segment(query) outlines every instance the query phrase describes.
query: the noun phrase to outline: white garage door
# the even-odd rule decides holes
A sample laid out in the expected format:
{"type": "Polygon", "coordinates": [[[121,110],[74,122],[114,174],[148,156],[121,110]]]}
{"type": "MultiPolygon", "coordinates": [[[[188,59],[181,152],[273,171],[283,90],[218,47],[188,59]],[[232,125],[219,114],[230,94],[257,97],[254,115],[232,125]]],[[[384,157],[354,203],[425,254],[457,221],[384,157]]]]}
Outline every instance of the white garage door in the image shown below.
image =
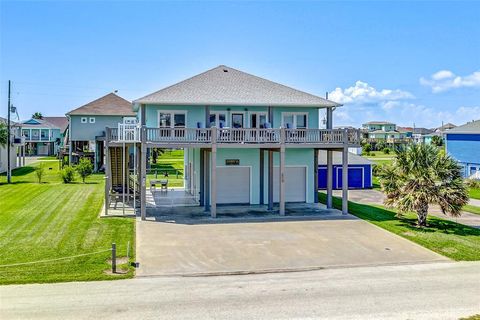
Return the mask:
{"type": "MultiPolygon", "coordinates": [[[[306,167],[285,167],[285,202],[306,202],[306,167]]],[[[274,175],[273,179],[274,191],[274,202],[279,202],[279,167],[274,167],[274,175]]]]}
{"type": "Polygon", "coordinates": [[[246,204],[250,203],[250,167],[241,167],[234,166],[230,167],[217,167],[217,204],[246,204]]]}

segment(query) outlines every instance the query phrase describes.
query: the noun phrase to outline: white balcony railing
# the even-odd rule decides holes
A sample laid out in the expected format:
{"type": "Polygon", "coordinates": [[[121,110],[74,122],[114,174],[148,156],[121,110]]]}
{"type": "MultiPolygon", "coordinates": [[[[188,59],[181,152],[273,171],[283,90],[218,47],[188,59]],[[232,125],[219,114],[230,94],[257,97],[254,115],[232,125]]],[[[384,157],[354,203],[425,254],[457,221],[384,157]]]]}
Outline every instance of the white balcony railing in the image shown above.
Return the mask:
{"type": "MultiPolygon", "coordinates": [[[[288,144],[341,144],[345,143],[358,145],[360,142],[360,131],[356,129],[265,129],[243,128],[208,128],[204,129],[192,128],[144,128],[145,132],[145,141],[151,143],[178,144],[207,144],[211,143],[224,144],[279,144],[283,143],[288,144]]],[[[115,142],[140,142],[142,129],[139,125],[121,124],[116,128],[107,128],[107,140],[115,142]]]]}

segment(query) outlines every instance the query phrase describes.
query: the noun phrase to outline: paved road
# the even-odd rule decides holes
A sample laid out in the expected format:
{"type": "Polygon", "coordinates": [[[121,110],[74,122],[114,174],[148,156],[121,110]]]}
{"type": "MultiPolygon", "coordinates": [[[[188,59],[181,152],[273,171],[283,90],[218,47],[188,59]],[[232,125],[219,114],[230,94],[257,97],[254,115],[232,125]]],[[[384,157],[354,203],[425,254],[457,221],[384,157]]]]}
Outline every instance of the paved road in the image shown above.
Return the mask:
{"type": "Polygon", "coordinates": [[[392,266],[330,269],[307,272],[215,277],[160,277],[113,281],[40,285],[8,286],[0,287],[0,318],[6,319],[196,319],[216,318],[221,319],[289,319],[293,318],[364,319],[452,319],[480,313],[480,263],[457,263],[447,262],[442,263],[392,266]]]}
{"type": "MultiPolygon", "coordinates": [[[[429,214],[445,219],[463,224],[476,228],[480,228],[480,215],[475,214],[463,211],[461,217],[452,217],[448,215],[443,214],[438,206],[432,205],[434,206],[430,206],[429,214]]],[[[349,200],[355,202],[366,204],[374,204],[383,205],[383,201],[384,197],[383,193],[377,190],[369,189],[362,190],[349,190],[349,200]]],[[[475,205],[480,205],[480,200],[470,199],[470,204],[475,205]]],[[[341,196],[341,190],[335,190],[333,195],[341,196]]]]}

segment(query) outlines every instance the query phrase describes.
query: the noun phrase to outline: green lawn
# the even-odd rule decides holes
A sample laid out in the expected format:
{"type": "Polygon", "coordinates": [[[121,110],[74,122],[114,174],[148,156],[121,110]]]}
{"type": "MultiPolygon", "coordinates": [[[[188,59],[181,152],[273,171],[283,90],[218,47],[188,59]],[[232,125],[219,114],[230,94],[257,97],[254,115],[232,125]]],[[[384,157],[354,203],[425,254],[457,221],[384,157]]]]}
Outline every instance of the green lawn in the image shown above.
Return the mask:
{"type": "MultiPolygon", "coordinates": [[[[475,261],[480,260],[480,230],[450,221],[435,217],[428,217],[428,228],[419,228],[415,226],[416,218],[415,214],[408,214],[404,217],[398,219],[395,212],[386,209],[381,206],[364,205],[359,203],[349,202],[349,212],[358,217],[391,232],[414,242],[440,254],[458,261],[475,261]]],[[[341,199],[334,196],[333,203],[335,208],[341,209],[341,199]]],[[[319,198],[322,203],[326,203],[326,195],[323,193],[319,193],[319,198]]]]}
{"type": "Polygon", "coordinates": [[[168,173],[169,187],[183,187],[184,183],[183,177],[184,165],[184,154],[183,150],[167,150],[158,157],[156,164],[150,162],[150,169],[147,175],[147,185],[149,185],[150,179],[155,179],[155,171],[157,174],[157,179],[164,179],[164,173],[167,172],[168,173]]]}
{"type": "Polygon", "coordinates": [[[480,216],[480,207],[475,206],[471,205],[465,205],[463,208],[464,211],[476,214],[479,214],[480,216]]]}
{"type": "Polygon", "coordinates": [[[480,201],[480,189],[476,188],[470,188],[469,193],[470,198],[477,199],[479,199],[480,201]]]}
{"type": "Polygon", "coordinates": [[[118,268],[127,273],[113,276],[105,273],[110,267],[108,260],[112,254],[108,251],[97,254],[57,261],[30,265],[2,267],[4,265],[59,258],[101,251],[110,248],[113,241],[117,244],[118,257],[126,256],[128,241],[130,245],[130,261],[134,261],[133,251],[134,247],[134,220],[126,218],[97,218],[103,203],[104,183],[103,175],[94,175],[88,178],[86,183],[62,184],[59,176],[57,163],[50,161],[42,162],[46,170],[43,184],[37,184],[34,169],[39,163],[13,171],[13,184],[7,186],[5,174],[0,177],[0,284],[98,280],[128,278],[133,277],[133,270],[126,261],[118,268]]]}

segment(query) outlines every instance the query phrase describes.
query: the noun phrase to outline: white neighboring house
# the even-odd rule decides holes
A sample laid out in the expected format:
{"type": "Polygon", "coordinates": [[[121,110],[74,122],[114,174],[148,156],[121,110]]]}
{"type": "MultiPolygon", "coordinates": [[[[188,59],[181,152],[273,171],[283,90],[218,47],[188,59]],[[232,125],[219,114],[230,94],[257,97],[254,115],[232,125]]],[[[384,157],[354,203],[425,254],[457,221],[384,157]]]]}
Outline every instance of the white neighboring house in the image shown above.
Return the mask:
{"type": "MultiPolygon", "coordinates": [[[[20,131],[20,128],[18,124],[12,121],[11,122],[11,127],[12,125],[11,132],[12,144],[10,148],[10,159],[11,169],[17,168],[21,165],[21,161],[17,157],[19,153],[17,152],[19,147],[23,142],[19,135],[20,131]]],[[[7,151],[7,146],[0,145],[0,173],[3,173],[7,171],[8,164],[7,157],[8,152],[7,151]]],[[[7,124],[7,119],[0,117],[0,122],[7,124]]]]}

